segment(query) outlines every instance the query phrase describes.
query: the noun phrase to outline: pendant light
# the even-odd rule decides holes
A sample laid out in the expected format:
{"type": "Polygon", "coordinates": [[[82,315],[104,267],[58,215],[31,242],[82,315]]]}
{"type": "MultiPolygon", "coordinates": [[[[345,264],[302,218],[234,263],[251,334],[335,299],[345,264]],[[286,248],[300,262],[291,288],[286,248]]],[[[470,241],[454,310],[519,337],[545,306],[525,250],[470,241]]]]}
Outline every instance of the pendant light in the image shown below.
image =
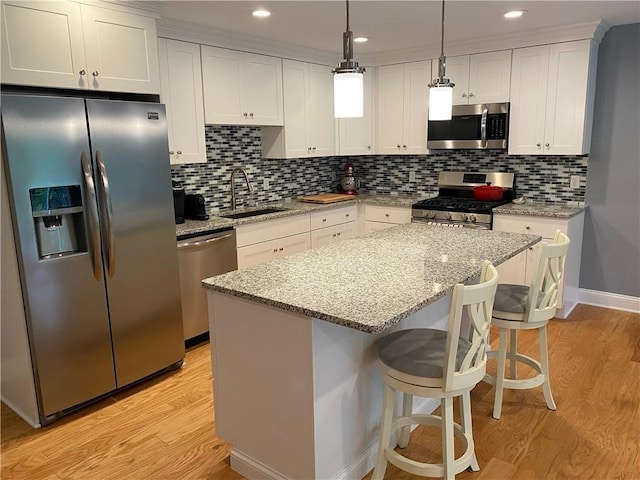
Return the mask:
{"type": "Polygon", "coordinates": [[[365,68],[359,67],[358,62],[353,60],[353,33],[349,27],[349,1],[346,0],[346,30],[343,34],[343,54],[344,60],[335,68],[331,71],[334,75],[334,116],[337,118],[354,118],[363,116],[363,76],[365,68]]]}
{"type": "Polygon", "coordinates": [[[445,7],[445,1],[443,0],[442,5],[441,45],[441,53],[439,59],[439,69],[438,73],[439,77],[435,79],[428,85],[430,89],[429,94],[429,107],[428,116],[429,120],[451,120],[452,106],[453,88],[455,84],[451,83],[449,79],[445,78],[446,58],[444,54],[444,29],[445,7]]]}

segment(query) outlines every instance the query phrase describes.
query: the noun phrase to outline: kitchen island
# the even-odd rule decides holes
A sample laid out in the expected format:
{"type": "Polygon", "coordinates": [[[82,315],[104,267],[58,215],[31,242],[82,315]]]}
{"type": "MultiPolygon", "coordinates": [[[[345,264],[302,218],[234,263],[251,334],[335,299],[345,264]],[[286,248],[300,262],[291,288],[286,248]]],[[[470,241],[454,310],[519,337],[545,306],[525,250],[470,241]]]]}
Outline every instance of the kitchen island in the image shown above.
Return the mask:
{"type": "MultiPolygon", "coordinates": [[[[381,335],[399,329],[423,326],[445,329],[452,288],[456,283],[472,283],[478,278],[483,260],[487,259],[497,265],[541,240],[539,236],[469,229],[459,229],[414,223],[383,230],[345,242],[207,279],[203,283],[208,290],[216,427],[217,435],[232,444],[231,467],[248,478],[285,478],[298,479],[361,478],[374,466],[382,396],[382,380],[376,363],[375,342],[381,335]]],[[[429,412],[438,405],[417,398],[414,409],[429,412]]]]}

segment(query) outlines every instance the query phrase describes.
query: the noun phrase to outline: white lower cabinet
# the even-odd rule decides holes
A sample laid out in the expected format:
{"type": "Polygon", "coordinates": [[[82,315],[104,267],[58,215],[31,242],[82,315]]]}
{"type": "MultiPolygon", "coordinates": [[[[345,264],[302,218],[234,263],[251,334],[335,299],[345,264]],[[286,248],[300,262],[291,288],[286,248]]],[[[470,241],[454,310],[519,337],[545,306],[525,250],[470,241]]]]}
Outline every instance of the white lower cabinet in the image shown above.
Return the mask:
{"type": "Polygon", "coordinates": [[[289,255],[305,251],[311,248],[310,231],[310,217],[308,213],[285,218],[255,223],[236,227],[236,236],[238,269],[245,268],[289,255]]]}
{"type": "Polygon", "coordinates": [[[365,205],[364,208],[364,234],[392,227],[400,224],[411,223],[411,207],[385,207],[381,206],[365,205]]]}
{"type": "Polygon", "coordinates": [[[331,210],[316,212],[311,214],[311,247],[313,248],[338,243],[353,238],[357,236],[357,206],[350,206],[331,210]]]}
{"type": "MultiPolygon", "coordinates": [[[[560,286],[558,306],[556,317],[566,318],[577,304],[584,219],[584,212],[580,213],[570,218],[562,218],[500,214],[494,214],[493,221],[493,230],[500,231],[540,235],[543,242],[552,243],[556,229],[560,230],[568,236],[571,242],[565,263],[565,271],[564,280],[560,286]]],[[[510,259],[497,267],[500,283],[509,284],[529,285],[532,280],[537,268],[537,262],[541,243],[539,243],[510,259]]]]}

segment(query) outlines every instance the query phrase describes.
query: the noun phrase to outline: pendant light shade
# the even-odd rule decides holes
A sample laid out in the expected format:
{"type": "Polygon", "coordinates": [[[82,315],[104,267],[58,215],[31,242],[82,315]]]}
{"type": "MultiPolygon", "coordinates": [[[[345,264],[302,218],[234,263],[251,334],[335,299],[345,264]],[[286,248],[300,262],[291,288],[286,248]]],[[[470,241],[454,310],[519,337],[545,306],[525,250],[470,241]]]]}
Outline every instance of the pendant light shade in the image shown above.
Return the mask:
{"type": "Polygon", "coordinates": [[[441,45],[441,54],[439,58],[439,77],[435,79],[428,85],[430,89],[429,94],[429,101],[428,120],[450,120],[452,115],[452,110],[453,88],[456,85],[452,83],[445,77],[446,59],[444,52],[444,22],[445,8],[443,0],[442,5],[441,45]]]}
{"type": "Polygon", "coordinates": [[[350,30],[349,25],[349,1],[346,0],[346,30],[343,34],[343,54],[344,60],[335,68],[332,71],[334,75],[334,116],[337,118],[351,118],[363,116],[363,100],[364,92],[363,85],[365,68],[359,67],[358,62],[353,61],[353,34],[350,30]]]}

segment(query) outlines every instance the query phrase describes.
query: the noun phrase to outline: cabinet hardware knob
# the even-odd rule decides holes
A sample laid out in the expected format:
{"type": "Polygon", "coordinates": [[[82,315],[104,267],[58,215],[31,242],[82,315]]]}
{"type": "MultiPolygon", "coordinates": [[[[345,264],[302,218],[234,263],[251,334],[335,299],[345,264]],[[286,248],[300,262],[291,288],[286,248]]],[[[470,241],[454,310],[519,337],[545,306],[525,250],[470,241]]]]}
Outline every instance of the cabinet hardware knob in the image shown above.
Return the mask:
{"type": "Polygon", "coordinates": [[[461,97],[464,98],[468,97],[467,96],[467,94],[466,93],[462,93],[461,97]]]}
{"type": "Polygon", "coordinates": [[[399,150],[401,147],[401,145],[398,144],[397,147],[399,150]]]}
{"type": "Polygon", "coordinates": [[[384,214],[386,215],[384,216],[389,217],[389,214],[387,213],[384,214]]]}
{"type": "Polygon", "coordinates": [[[170,155],[174,155],[174,151],[169,151],[170,155]]]}
{"type": "Polygon", "coordinates": [[[246,118],[248,115],[247,111],[246,113],[245,111],[243,114],[243,118],[244,116],[246,118]]]}
{"type": "Polygon", "coordinates": [[[311,152],[311,147],[308,147],[308,152],[311,152]]]}
{"type": "Polygon", "coordinates": [[[180,155],[183,153],[181,151],[177,151],[177,154],[180,155]]]}
{"type": "Polygon", "coordinates": [[[526,231],[527,230],[530,230],[532,228],[529,226],[525,226],[526,231]]]}
{"type": "Polygon", "coordinates": [[[346,212],[345,217],[349,217],[350,215],[351,214],[347,213],[346,212]]]}
{"type": "Polygon", "coordinates": [[[325,218],[323,218],[322,221],[325,222],[328,220],[325,218]]]}
{"type": "Polygon", "coordinates": [[[339,232],[335,235],[340,236],[340,232],[339,232]]]}
{"type": "Polygon", "coordinates": [[[92,76],[97,77],[99,76],[99,72],[97,71],[93,71],[92,74],[92,76]]]}
{"type": "Polygon", "coordinates": [[[86,75],[86,70],[84,69],[82,69],[79,71],[79,75],[83,75],[82,76],[86,75]]]}
{"type": "Polygon", "coordinates": [[[403,145],[403,149],[405,149],[406,151],[407,147],[406,145],[405,145],[403,145]]]}
{"type": "Polygon", "coordinates": [[[252,113],[251,111],[249,114],[250,117],[253,117],[254,115],[253,111],[252,113]]]}
{"type": "Polygon", "coordinates": [[[368,150],[371,150],[371,146],[369,144],[367,147],[368,150]]]}
{"type": "Polygon", "coordinates": [[[539,150],[541,147],[541,143],[537,143],[536,145],[539,150]]]}
{"type": "Polygon", "coordinates": [[[550,148],[550,144],[549,143],[545,143],[545,146],[547,149],[550,148]]]}
{"type": "Polygon", "coordinates": [[[316,150],[316,147],[314,147],[316,146],[312,147],[313,152],[317,151],[316,150]]]}
{"type": "Polygon", "coordinates": [[[469,96],[470,98],[475,96],[474,95],[473,93],[469,93],[469,96]]]}
{"type": "Polygon", "coordinates": [[[277,250],[282,251],[283,251],[283,247],[281,247],[277,250]]]}
{"type": "Polygon", "coordinates": [[[336,237],[336,234],[332,234],[332,237],[336,237]]]}
{"type": "Polygon", "coordinates": [[[273,251],[275,253],[277,253],[278,249],[276,248],[274,248],[273,251]]]}

